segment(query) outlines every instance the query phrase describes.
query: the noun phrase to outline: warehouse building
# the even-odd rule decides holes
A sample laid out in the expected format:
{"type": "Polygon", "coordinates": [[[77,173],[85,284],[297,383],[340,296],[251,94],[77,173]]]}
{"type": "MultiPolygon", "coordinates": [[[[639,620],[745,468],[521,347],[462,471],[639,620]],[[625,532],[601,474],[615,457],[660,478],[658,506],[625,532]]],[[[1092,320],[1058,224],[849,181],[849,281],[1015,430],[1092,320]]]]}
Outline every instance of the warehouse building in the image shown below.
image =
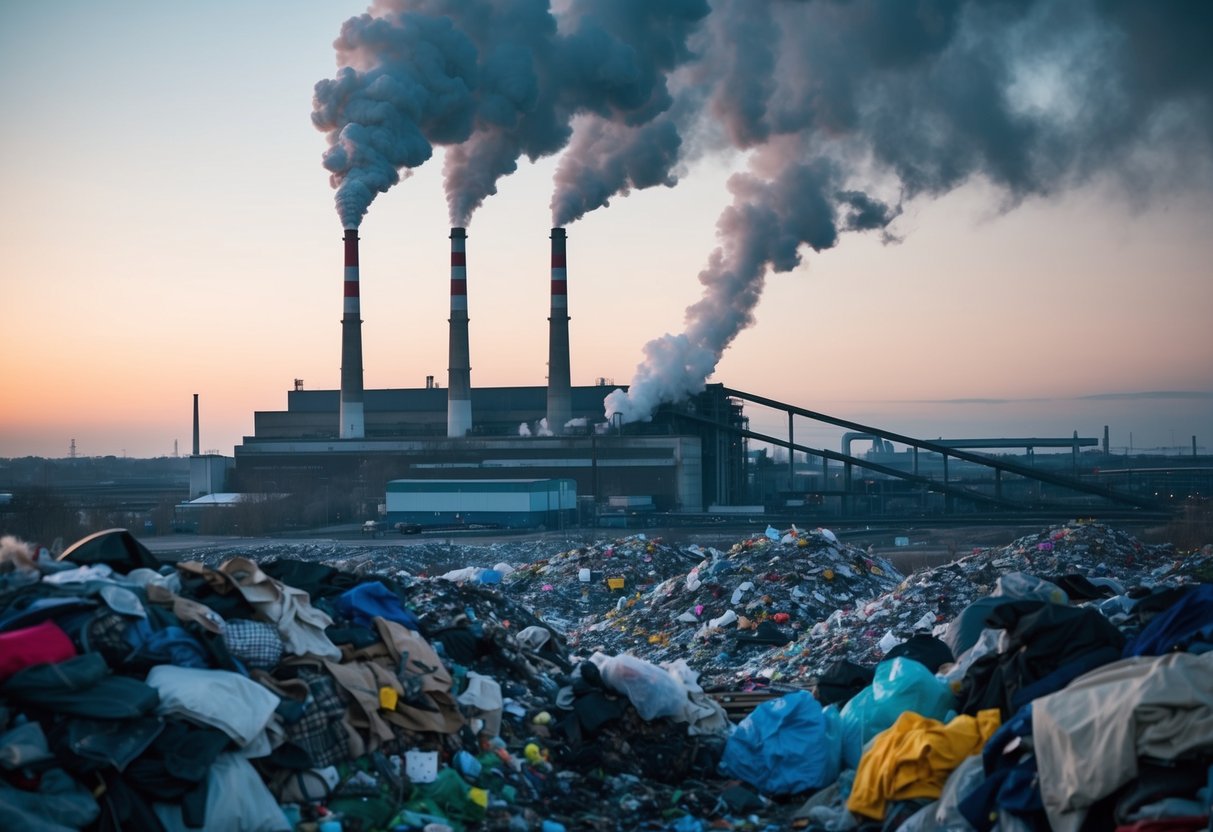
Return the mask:
{"type": "Polygon", "coordinates": [[[558,528],[575,524],[578,507],[576,485],[573,479],[420,480],[394,480],[387,483],[385,519],[389,526],[399,523],[423,527],[460,526],[518,529],[543,527],[558,528]]]}

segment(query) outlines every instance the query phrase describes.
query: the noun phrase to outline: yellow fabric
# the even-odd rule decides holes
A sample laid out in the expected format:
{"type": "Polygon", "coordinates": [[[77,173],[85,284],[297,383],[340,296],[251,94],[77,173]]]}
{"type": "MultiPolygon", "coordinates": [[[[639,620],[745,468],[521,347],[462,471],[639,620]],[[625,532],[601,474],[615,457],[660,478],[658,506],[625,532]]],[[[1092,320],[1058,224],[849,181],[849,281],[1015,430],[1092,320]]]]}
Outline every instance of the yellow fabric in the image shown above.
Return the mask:
{"type": "Polygon", "coordinates": [[[945,724],[912,712],[904,712],[890,728],[876,736],[860,761],[847,805],[852,813],[877,820],[883,820],[887,801],[920,798],[938,798],[949,775],[966,757],[978,753],[1001,724],[998,708],[978,712],[977,717],[962,715],[945,724]]]}

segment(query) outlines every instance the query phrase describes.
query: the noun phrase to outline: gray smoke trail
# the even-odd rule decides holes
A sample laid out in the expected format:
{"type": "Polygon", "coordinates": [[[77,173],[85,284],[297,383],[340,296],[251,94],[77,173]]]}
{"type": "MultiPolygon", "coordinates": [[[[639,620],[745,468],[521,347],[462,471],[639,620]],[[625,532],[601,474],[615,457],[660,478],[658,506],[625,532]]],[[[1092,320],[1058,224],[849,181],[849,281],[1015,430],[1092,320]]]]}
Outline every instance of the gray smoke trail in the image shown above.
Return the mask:
{"type": "Polygon", "coordinates": [[[365,15],[346,21],[335,44],[341,66],[335,79],[319,81],[314,88],[312,122],[325,133],[329,146],[322,158],[336,192],[336,207],[344,228],[357,228],[373,199],[399,181],[399,169],[419,166],[432,155],[432,142],[459,142],[470,134],[476,107],[472,95],[477,71],[475,45],[446,19],[406,13],[388,18],[365,15]]]}
{"type": "MultiPolygon", "coordinates": [[[[670,73],[690,57],[687,41],[701,19],[709,12],[706,0],[574,0],[559,20],[561,31],[535,24],[507,28],[505,24],[487,27],[473,37],[484,51],[491,49],[501,68],[486,69],[483,78],[511,80],[494,98],[492,107],[481,107],[476,131],[464,144],[448,149],[444,167],[447,195],[453,224],[465,225],[486,197],[495,193],[497,180],[515,171],[522,156],[534,161],[564,149],[572,136],[572,120],[580,114],[591,114],[611,125],[642,126],[663,114],[673,102],[666,82],[670,73]]],[[[517,18],[517,10],[509,9],[511,23],[517,18]]]]}
{"type": "Polygon", "coordinates": [[[464,226],[503,176],[513,172],[523,155],[533,161],[564,149],[572,134],[571,121],[580,114],[591,114],[615,124],[645,125],[671,107],[667,76],[690,57],[688,39],[709,10],[706,0],[572,0],[557,19],[546,0],[378,0],[367,14],[346,22],[337,43],[340,68],[337,78],[316,84],[313,122],[329,135],[324,164],[331,174],[343,223],[358,223],[373,198],[398,182],[400,170],[426,162],[435,144],[449,145],[443,169],[452,225],[464,226]]]}
{"type": "MultiPolygon", "coordinates": [[[[1140,3],[1129,0],[1046,0],[1012,3],[948,0],[857,0],[853,2],[714,0],[699,60],[684,75],[702,82],[706,106],[679,138],[711,121],[734,148],[753,149],[750,172],[729,184],[735,200],[718,221],[719,246],[700,275],[703,297],[687,310],[686,331],[651,341],[627,394],[615,393],[606,400],[607,416],[618,413],[627,421],[650,418],[653,407],[701,390],[724,350],[751,320],[768,268],[783,272],[799,264],[798,247],[829,248],[843,231],[883,230],[900,210],[868,195],[877,181],[906,199],[943,194],[979,176],[1004,191],[1007,209],[1028,197],[1052,195],[1099,177],[1122,181],[1129,192],[1213,186],[1213,3],[1140,3]],[[848,159],[846,178],[827,159],[848,159]]],[[[578,177],[557,183],[562,205],[605,205],[614,193],[582,169],[578,177]],[[573,181],[587,196],[560,189],[573,181]]],[[[609,171],[612,165],[600,160],[588,170],[609,171]]]]}
{"type": "Polygon", "coordinates": [[[597,118],[588,118],[578,127],[569,146],[563,154],[555,176],[556,190],[552,198],[553,226],[563,227],[597,208],[606,207],[614,196],[625,196],[633,189],[642,189],[659,185],[674,187],[678,179],[673,170],[679,160],[682,139],[677,126],[671,119],[661,118],[639,128],[614,123],[597,118]]]}
{"type": "Polygon", "coordinates": [[[698,278],[704,289],[701,299],[686,310],[684,333],[654,339],[644,346],[645,362],[640,365],[627,391],[615,390],[603,402],[608,420],[618,413],[624,422],[648,419],[658,404],[680,400],[701,391],[725,351],[740,331],[753,323],[753,312],[761,296],[767,269],[782,273],[800,266],[802,244],[818,252],[835,246],[840,230],[884,229],[899,211],[862,192],[839,190],[840,170],[832,160],[820,157],[801,163],[776,143],[756,152],[755,167],[765,168],[770,178],[738,173],[728,181],[734,200],[717,221],[718,246],[698,278]],[[840,206],[850,208],[840,219],[840,206]]]}

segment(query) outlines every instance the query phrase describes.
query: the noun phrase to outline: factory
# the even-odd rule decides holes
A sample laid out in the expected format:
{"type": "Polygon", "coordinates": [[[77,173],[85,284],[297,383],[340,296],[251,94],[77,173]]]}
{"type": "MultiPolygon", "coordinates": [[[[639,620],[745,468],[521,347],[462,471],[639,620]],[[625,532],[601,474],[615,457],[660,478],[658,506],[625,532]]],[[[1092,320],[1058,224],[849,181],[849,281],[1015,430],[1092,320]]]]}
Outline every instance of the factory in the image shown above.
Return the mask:
{"type": "Polygon", "coordinates": [[[290,498],[290,516],[305,526],[371,520],[449,527],[474,522],[488,526],[625,525],[644,514],[727,515],[736,510],[759,516],[768,507],[839,515],[918,516],[953,513],[1041,511],[1047,501],[1057,511],[1113,509],[1139,513],[1158,509],[1151,494],[1125,493],[1080,476],[1078,449],[1096,444],[1095,438],[1077,436],[923,441],[714,384],[678,403],[661,405],[646,422],[605,422],[605,398],[621,387],[605,382],[575,386],[571,384],[569,292],[565,228],[552,228],[547,385],[522,387],[478,387],[473,384],[469,343],[469,287],[466,230],[451,228],[448,378],[444,388],[429,376],[422,386],[365,390],[363,383],[358,230],[345,229],[340,390],[309,390],[300,383],[287,392],[287,409],[254,413],[254,433],[236,447],[230,472],[217,460],[197,457],[191,478],[191,498],[205,493],[192,486],[198,480],[217,493],[217,477],[225,475],[224,489],[267,499],[290,498]],[[844,429],[842,454],[796,443],[793,418],[807,419],[844,429]],[[787,438],[752,432],[742,403],[787,413],[787,438]],[[786,448],[791,461],[782,471],[750,453],[749,443],[786,448]],[[1034,461],[1034,447],[1069,448],[1067,471],[1034,461]],[[1021,461],[976,453],[967,448],[1022,448],[1029,452],[1021,461]],[[854,439],[878,442],[866,459],[851,455],[854,439]],[[895,455],[894,441],[906,449],[895,455]]]}
{"type": "Polygon", "coordinates": [[[740,403],[715,384],[680,404],[660,408],[650,421],[625,425],[605,423],[603,399],[618,386],[605,383],[573,387],[570,371],[568,281],[565,228],[551,229],[548,384],[534,387],[473,387],[469,346],[469,291],[466,230],[456,226],[450,234],[449,368],[445,389],[428,377],[421,387],[364,390],[363,380],[358,231],[345,229],[340,390],[305,390],[300,382],[287,392],[287,410],[255,412],[253,434],[236,447],[229,487],[244,493],[341,495],[348,505],[347,519],[385,515],[389,482],[408,481],[414,494],[420,482],[433,481],[435,493],[447,493],[454,483],[463,494],[473,494],[478,480],[486,494],[499,492],[508,481],[527,491],[536,480],[571,480],[581,518],[611,506],[646,506],[656,511],[701,512],[710,506],[743,502],[746,483],[746,442],[738,431],[747,425],[740,403]]]}

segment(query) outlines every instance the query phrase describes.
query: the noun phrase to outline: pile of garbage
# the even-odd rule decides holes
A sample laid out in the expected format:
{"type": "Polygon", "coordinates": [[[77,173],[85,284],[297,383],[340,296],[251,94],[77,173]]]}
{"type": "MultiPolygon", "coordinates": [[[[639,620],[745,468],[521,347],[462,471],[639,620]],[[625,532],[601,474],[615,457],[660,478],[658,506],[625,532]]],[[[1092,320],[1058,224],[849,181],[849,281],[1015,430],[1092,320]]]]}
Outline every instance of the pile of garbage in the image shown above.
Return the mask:
{"type": "Polygon", "coordinates": [[[1100,524],[1075,521],[905,577],[872,551],[844,543],[828,530],[772,529],[724,548],[674,547],[637,535],[513,561],[518,549],[462,550],[462,562],[404,563],[405,552],[257,550],[163,564],[124,529],[90,535],[54,558],[9,537],[0,542],[0,805],[7,829],[199,829],[326,832],[505,830],[907,829],[1143,829],[1141,823],[1208,823],[1213,721],[1213,546],[1190,554],[1147,544],[1100,524]]]}
{"type": "Polygon", "coordinates": [[[681,548],[665,544],[662,540],[640,533],[612,541],[600,541],[576,547],[534,560],[509,572],[505,579],[509,594],[530,605],[552,625],[568,631],[580,623],[590,621],[612,609],[620,598],[647,591],[671,576],[683,575],[704,556],[698,547],[681,548]]]}
{"type": "Polygon", "coordinates": [[[747,662],[747,656],[766,651],[771,645],[786,645],[838,610],[850,610],[897,586],[904,578],[885,557],[841,541],[828,529],[801,530],[794,528],[781,532],[769,527],[765,533],[739,541],[726,551],[708,548],[699,564],[646,590],[619,597],[614,607],[597,621],[579,626],[569,633],[570,645],[581,651],[598,650],[609,653],[631,652],[655,662],[681,657],[707,678],[728,672],[747,662]]]}
{"type": "MultiPolygon", "coordinates": [[[[832,665],[842,661],[858,664],[876,664],[895,646],[917,635],[944,635],[953,621],[976,601],[1001,594],[999,584],[1012,574],[1039,576],[1050,579],[1062,592],[1051,599],[1064,603],[1102,601],[1109,595],[1122,596],[1134,586],[1177,585],[1213,580],[1210,554],[1193,553],[1181,558],[1169,544],[1145,545],[1128,533],[1099,523],[1074,521],[1019,538],[1002,547],[978,550],[952,562],[914,573],[886,592],[868,598],[859,604],[838,607],[801,633],[795,642],[751,654],[711,680],[714,685],[729,686],[793,680],[809,685],[832,665]]],[[[1119,602],[1109,602],[1109,613],[1113,615],[1119,602]]],[[[983,610],[980,604],[968,614],[974,617],[983,610]]]]}

